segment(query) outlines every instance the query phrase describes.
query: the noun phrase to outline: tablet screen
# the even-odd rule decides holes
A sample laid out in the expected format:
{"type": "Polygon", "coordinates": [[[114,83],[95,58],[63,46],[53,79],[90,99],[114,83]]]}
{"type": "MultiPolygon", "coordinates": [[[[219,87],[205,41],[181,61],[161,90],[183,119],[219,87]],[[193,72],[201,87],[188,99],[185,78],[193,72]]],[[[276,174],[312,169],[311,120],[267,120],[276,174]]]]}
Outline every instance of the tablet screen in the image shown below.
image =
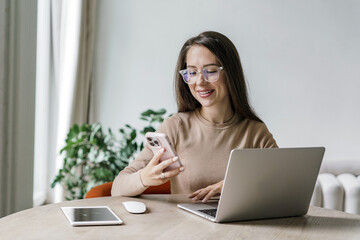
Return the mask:
{"type": "Polygon", "coordinates": [[[95,206],[93,207],[63,207],[61,208],[64,213],[71,224],[75,226],[78,225],[104,225],[121,224],[122,222],[115,214],[115,213],[111,211],[111,209],[105,206],[95,206]]]}

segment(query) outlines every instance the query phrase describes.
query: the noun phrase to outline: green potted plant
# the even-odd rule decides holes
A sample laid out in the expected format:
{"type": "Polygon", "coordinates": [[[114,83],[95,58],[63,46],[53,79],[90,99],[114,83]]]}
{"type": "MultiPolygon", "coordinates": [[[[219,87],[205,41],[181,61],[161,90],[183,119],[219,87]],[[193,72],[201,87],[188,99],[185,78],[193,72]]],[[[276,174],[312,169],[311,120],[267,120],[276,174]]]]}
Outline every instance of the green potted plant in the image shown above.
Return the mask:
{"type": "Polygon", "coordinates": [[[75,125],[70,129],[65,142],[65,147],[61,149],[60,153],[63,157],[63,166],[55,177],[51,185],[52,189],[56,184],[60,184],[64,187],[65,193],[66,200],[82,199],[89,190],[95,186],[108,182],[113,181],[117,174],[128,165],[129,162],[134,159],[144,146],[143,142],[139,143],[138,134],[144,135],[150,131],[155,131],[156,126],[163,121],[166,110],[162,109],[155,111],[150,109],[141,113],[140,118],[148,124],[140,131],[127,124],[122,128],[119,129],[119,135],[114,134],[109,128],[107,132],[104,132],[100,123],[90,124],[84,124],[81,126],[75,125]]]}

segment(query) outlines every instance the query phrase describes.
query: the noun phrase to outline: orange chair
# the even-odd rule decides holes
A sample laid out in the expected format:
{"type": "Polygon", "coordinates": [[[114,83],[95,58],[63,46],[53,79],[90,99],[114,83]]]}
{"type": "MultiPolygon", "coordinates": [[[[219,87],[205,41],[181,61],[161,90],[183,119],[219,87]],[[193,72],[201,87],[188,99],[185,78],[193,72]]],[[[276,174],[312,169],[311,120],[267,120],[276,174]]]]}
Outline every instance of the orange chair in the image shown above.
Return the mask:
{"type": "MultiPolygon", "coordinates": [[[[102,197],[111,196],[111,190],[113,182],[108,182],[101,185],[97,186],[93,188],[86,194],[85,199],[91,198],[102,197]]],[[[171,189],[170,191],[171,186],[170,181],[167,181],[167,182],[161,185],[157,186],[151,186],[144,191],[143,194],[171,194],[171,189]]]]}

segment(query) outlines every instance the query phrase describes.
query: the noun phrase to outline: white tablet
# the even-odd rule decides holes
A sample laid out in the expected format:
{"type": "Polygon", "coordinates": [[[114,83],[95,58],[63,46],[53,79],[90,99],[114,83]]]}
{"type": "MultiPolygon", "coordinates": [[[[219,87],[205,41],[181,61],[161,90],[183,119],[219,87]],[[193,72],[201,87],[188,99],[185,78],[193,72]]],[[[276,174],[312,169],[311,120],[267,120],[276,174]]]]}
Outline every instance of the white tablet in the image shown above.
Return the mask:
{"type": "Polygon", "coordinates": [[[87,206],[85,207],[61,207],[61,208],[68,220],[72,226],[97,225],[113,225],[122,224],[123,222],[109,207],[105,206],[87,206]]]}

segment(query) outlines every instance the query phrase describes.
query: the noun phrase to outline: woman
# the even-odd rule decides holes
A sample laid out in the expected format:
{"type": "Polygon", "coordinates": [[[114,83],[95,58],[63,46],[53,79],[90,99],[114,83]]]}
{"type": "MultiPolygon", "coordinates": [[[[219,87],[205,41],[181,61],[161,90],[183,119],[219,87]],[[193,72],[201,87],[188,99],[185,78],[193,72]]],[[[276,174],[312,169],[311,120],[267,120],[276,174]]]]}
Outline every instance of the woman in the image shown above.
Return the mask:
{"type": "Polygon", "coordinates": [[[176,68],[175,83],[178,112],[171,117],[165,120],[157,131],[167,134],[181,161],[184,166],[162,173],[164,169],[177,159],[169,159],[165,161],[159,162],[162,152],[154,155],[150,149],[146,147],[130,165],[120,172],[114,181],[112,189],[112,195],[134,196],[140,194],[148,187],[162,184],[171,180],[171,193],[185,193],[195,201],[207,202],[210,198],[221,192],[227,163],[231,150],[235,148],[266,148],[277,147],[276,143],[266,126],[254,112],[249,104],[247,90],[239,55],[233,43],[225,36],[216,32],[205,32],[186,41],[180,52],[176,68]]]}

